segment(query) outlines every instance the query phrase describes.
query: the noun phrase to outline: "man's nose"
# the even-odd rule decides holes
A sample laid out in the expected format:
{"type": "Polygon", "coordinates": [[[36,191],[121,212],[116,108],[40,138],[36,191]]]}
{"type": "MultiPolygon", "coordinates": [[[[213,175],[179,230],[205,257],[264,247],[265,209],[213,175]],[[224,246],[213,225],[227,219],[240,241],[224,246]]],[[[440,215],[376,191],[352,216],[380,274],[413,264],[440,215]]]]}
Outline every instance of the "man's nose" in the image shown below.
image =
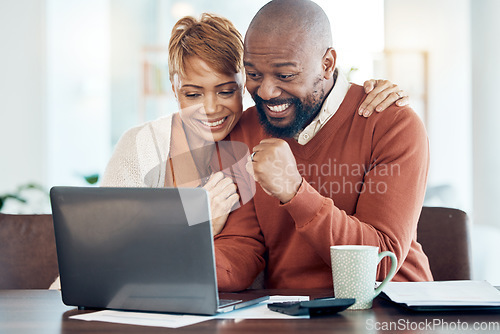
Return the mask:
{"type": "Polygon", "coordinates": [[[278,98],[281,93],[281,90],[277,87],[273,79],[271,78],[265,78],[261,81],[261,85],[259,87],[257,92],[260,97],[264,100],[270,100],[274,98],[278,98]]]}

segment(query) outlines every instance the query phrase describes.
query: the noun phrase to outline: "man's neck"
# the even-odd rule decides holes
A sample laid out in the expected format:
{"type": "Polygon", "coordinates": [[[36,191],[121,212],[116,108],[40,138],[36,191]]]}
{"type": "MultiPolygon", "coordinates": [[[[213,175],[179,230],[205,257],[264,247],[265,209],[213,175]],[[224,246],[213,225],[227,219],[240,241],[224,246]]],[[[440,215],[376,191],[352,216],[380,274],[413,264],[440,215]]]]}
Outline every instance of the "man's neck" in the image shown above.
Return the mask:
{"type": "MultiPolygon", "coordinates": [[[[328,87],[328,91],[325,97],[325,101],[329,95],[334,87],[337,81],[338,75],[338,68],[335,68],[333,75],[332,74],[332,79],[330,80],[331,84],[329,83],[328,82],[329,89],[328,87]]],[[[324,100],[323,103],[325,102],[324,100]]]]}
{"type": "Polygon", "coordinates": [[[338,74],[338,68],[335,68],[334,73],[331,80],[330,79],[326,87],[328,91],[323,98],[323,100],[321,106],[310,118],[306,124],[294,137],[296,137],[316,118],[323,108],[324,104],[334,87],[337,80],[338,74]]]}
{"type": "Polygon", "coordinates": [[[308,123],[294,138],[299,144],[304,145],[308,143],[323,127],[332,117],[337,111],[344,99],[350,86],[347,80],[338,69],[335,69],[332,79],[333,83],[322,102],[321,107],[318,112],[315,112],[316,116],[309,121],[308,123]]]}

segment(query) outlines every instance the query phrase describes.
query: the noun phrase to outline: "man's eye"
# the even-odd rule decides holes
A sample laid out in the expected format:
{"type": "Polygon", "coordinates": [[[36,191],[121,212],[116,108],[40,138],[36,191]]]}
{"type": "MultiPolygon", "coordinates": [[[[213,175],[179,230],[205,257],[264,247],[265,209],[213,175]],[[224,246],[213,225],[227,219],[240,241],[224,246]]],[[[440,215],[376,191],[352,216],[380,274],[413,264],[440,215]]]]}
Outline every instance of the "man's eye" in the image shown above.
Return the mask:
{"type": "Polygon", "coordinates": [[[251,78],[252,80],[256,80],[260,78],[260,75],[256,73],[248,72],[246,72],[247,77],[251,78]]]}
{"type": "Polygon", "coordinates": [[[277,76],[280,80],[287,81],[293,79],[295,76],[295,74],[278,74],[277,76]]]}

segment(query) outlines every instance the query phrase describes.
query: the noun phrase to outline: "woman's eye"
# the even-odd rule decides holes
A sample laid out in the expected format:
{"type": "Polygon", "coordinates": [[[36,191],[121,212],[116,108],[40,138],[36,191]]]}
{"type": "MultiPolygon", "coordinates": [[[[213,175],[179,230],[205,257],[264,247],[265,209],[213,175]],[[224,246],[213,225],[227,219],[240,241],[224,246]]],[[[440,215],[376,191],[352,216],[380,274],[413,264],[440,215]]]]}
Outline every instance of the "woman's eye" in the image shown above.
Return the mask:
{"type": "Polygon", "coordinates": [[[220,96],[225,97],[229,97],[233,96],[236,90],[224,90],[226,91],[222,91],[218,93],[220,96]]]}
{"type": "Polygon", "coordinates": [[[187,93],[184,95],[188,98],[192,99],[200,97],[202,95],[199,93],[187,93]]]}

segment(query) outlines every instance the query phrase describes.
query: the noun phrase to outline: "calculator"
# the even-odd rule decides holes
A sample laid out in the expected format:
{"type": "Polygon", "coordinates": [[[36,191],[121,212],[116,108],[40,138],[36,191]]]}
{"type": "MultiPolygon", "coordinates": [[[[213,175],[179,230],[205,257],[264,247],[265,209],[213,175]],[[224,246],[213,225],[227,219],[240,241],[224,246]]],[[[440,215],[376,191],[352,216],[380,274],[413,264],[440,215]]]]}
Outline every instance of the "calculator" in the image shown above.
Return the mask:
{"type": "Polygon", "coordinates": [[[323,298],[310,301],[280,302],[268,304],[268,308],[273,311],[295,316],[304,315],[308,315],[311,317],[317,317],[333,315],[346,309],[350,306],[354,304],[356,300],[353,298],[323,298]]]}

